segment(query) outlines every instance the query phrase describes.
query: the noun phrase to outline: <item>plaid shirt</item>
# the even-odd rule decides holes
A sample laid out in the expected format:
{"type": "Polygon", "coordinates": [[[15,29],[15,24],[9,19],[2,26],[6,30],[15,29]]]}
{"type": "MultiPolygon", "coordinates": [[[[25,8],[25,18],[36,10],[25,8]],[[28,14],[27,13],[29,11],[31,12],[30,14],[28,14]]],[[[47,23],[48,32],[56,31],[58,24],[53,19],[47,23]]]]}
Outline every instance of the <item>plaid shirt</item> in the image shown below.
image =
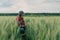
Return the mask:
{"type": "Polygon", "coordinates": [[[21,25],[25,25],[25,23],[23,17],[24,16],[17,16],[16,19],[19,23],[21,25]]]}

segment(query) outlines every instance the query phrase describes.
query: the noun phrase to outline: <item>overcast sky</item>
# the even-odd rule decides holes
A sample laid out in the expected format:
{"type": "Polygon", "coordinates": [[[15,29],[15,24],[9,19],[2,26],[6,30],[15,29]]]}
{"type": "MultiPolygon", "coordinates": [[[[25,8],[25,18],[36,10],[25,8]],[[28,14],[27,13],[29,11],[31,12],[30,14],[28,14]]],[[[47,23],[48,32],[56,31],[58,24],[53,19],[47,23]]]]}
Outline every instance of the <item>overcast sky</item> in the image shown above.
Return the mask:
{"type": "Polygon", "coordinates": [[[20,12],[18,11],[23,10],[25,12],[60,12],[60,0],[0,0],[0,12],[6,13],[9,12],[7,13],[15,12],[13,13],[18,12],[20,12]]]}

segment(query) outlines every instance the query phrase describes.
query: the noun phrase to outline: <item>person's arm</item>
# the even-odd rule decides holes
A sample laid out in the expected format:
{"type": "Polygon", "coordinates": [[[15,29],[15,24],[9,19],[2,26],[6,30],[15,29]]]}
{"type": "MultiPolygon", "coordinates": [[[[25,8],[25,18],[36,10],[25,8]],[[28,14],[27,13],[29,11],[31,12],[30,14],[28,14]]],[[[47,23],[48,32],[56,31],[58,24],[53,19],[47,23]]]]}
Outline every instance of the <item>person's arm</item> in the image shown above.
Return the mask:
{"type": "Polygon", "coordinates": [[[17,15],[16,20],[18,24],[18,26],[20,26],[20,22],[18,17],[17,15]]]}

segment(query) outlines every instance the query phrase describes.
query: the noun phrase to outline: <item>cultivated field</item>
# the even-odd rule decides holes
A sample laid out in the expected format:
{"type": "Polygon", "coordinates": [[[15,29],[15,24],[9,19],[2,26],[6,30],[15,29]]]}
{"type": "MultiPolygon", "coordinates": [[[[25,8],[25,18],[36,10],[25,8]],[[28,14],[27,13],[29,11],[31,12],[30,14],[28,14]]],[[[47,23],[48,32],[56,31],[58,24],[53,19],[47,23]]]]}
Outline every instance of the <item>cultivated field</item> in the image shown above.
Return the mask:
{"type": "MultiPolygon", "coordinates": [[[[25,17],[24,18],[26,25],[27,29],[26,30],[26,40],[60,40],[60,16],[40,16],[42,17],[35,16],[37,17],[31,16],[33,17],[29,16],[30,17],[27,16],[25,17]]],[[[19,33],[19,29],[15,18],[17,17],[14,16],[0,16],[0,40],[21,40],[20,34],[19,33]],[[15,35],[19,34],[18,35],[18,36],[15,35]]]]}

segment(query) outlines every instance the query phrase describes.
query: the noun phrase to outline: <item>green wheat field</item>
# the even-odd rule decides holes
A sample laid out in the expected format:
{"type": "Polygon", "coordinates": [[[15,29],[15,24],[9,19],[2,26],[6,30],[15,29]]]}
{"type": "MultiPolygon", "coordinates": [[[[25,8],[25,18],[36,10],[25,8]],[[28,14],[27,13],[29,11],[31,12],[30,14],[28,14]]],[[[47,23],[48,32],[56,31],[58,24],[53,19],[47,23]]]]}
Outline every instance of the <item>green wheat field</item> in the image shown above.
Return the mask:
{"type": "MultiPolygon", "coordinates": [[[[35,17],[35,16],[26,16],[24,17],[25,23],[26,23],[26,33],[25,34],[26,34],[26,40],[60,40],[60,16],[40,16],[39,18],[38,16],[35,17]]],[[[17,25],[16,16],[0,16],[0,40],[21,40],[21,38],[19,33],[19,27],[18,27],[18,24],[17,25]],[[18,35],[17,34],[18,34],[18,35]],[[17,35],[17,36],[16,36],[17,35]]]]}

